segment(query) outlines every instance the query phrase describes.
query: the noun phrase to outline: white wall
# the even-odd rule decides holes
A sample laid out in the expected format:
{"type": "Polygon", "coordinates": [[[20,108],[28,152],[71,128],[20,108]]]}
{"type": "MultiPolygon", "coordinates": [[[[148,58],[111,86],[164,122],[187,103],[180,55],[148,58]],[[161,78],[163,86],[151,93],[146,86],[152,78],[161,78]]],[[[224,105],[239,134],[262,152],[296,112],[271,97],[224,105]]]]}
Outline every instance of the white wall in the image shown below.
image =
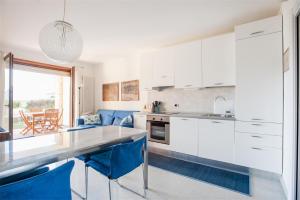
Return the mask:
{"type": "MultiPolygon", "coordinates": [[[[99,64],[95,73],[95,109],[106,109],[129,110],[140,110],[143,106],[143,97],[144,93],[140,93],[140,101],[113,101],[107,102],[109,101],[103,102],[102,99],[102,83],[108,83],[119,82],[133,80],[139,80],[139,55],[129,55],[129,56],[107,59],[103,64],[99,64]]],[[[121,97],[121,92],[118,96],[121,97]]]]}
{"type": "Polygon", "coordinates": [[[294,61],[295,59],[294,42],[295,44],[294,36],[293,31],[294,33],[293,25],[294,27],[293,15],[298,0],[290,0],[282,4],[283,24],[284,50],[284,51],[289,48],[290,53],[289,58],[289,70],[284,73],[284,125],[283,148],[283,170],[282,181],[288,200],[293,200],[295,191],[295,181],[296,173],[295,175],[296,157],[295,151],[296,139],[296,132],[295,103],[295,88],[295,80],[296,76],[295,63],[294,61]]]}

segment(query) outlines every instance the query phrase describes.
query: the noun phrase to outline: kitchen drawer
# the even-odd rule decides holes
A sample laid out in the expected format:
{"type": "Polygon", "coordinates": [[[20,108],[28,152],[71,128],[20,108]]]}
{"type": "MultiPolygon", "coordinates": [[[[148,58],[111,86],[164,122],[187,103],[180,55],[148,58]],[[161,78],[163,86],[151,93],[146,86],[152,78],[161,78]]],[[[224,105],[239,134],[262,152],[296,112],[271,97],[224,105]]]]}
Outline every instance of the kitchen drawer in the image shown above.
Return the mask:
{"type": "Polygon", "coordinates": [[[252,134],[246,133],[242,133],[236,132],[235,135],[236,141],[238,141],[250,147],[269,147],[273,148],[282,149],[282,137],[280,136],[264,135],[253,133],[252,134]]]}
{"type": "Polygon", "coordinates": [[[237,40],[242,39],[259,36],[282,31],[282,16],[274,16],[276,17],[272,17],[257,21],[241,25],[235,27],[235,31],[236,37],[237,40]]]}
{"type": "Polygon", "coordinates": [[[236,142],[235,156],[236,160],[236,164],[252,168],[268,171],[280,174],[282,173],[282,150],[274,148],[267,147],[263,147],[252,145],[254,146],[249,146],[245,141],[237,139],[236,142]]]}
{"type": "Polygon", "coordinates": [[[275,135],[282,136],[282,124],[273,123],[255,122],[248,122],[236,121],[235,126],[235,131],[239,132],[250,133],[255,133],[269,135],[275,135]]]}

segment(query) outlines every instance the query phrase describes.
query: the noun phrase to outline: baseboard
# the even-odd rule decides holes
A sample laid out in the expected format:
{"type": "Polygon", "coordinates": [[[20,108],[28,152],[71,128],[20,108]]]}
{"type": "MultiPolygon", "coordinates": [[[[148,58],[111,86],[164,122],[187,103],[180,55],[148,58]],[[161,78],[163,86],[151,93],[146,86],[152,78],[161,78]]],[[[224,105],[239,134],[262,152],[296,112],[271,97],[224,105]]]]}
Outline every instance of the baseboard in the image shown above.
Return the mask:
{"type": "Polygon", "coordinates": [[[288,192],[285,182],[283,178],[283,176],[281,176],[280,179],[279,179],[282,186],[283,191],[287,200],[288,200],[288,192]]]}
{"type": "Polygon", "coordinates": [[[149,152],[156,153],[161,155],[170,157],[178,159],[196,163],[212,167],[217,168],[242,174],[249,175],[249,169],[246,167],[238,166],[233,164],[227,163],[222,162],[208,159],[202,158],[195,156],[185,154],[172,151],[164,149],[157,148],[153,147],[149,147],[149,152]]]}

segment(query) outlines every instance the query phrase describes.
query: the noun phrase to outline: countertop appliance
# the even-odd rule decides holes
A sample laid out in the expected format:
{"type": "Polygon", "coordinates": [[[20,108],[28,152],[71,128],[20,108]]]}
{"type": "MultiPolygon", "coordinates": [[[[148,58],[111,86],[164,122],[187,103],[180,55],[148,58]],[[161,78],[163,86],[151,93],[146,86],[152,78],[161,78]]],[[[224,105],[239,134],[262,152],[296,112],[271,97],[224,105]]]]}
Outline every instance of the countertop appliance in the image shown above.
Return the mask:
{"type": "Polygon", "coordinates": [[[149,141],[165,144],[169,145],[170,143],[170,121],[169,116],[165,115],[153,115],[149,114],[151,115],[147,115],[147,125],[148,137],[149,141]]]}

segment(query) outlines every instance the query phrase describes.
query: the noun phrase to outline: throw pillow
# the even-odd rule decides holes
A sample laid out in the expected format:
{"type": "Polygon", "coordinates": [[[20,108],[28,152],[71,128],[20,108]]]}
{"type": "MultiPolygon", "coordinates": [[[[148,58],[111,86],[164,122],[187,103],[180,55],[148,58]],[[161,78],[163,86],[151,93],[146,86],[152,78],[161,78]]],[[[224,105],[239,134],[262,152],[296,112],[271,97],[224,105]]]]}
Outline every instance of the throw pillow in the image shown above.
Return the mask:
{"type": "Polygon", "coordinates": [[[133,120],[131,115],[126,116],[128,117],[123,118],[121,122],[120,121],[120,126],[129,127],[133,127],[133,120]]]}
{"type": "Polygon", "coordinates": [[[80,117],[84,120],[84,124],[87,125],[101,125],[101,121],[99,115],[85,115],[80,117]]]}
{"type": "Polygon", "coordinates": [[[123,119],[119,117],[116,117],[113,122],[113,125],[116,126],[120,126],[121,123],[123,119]]]}

